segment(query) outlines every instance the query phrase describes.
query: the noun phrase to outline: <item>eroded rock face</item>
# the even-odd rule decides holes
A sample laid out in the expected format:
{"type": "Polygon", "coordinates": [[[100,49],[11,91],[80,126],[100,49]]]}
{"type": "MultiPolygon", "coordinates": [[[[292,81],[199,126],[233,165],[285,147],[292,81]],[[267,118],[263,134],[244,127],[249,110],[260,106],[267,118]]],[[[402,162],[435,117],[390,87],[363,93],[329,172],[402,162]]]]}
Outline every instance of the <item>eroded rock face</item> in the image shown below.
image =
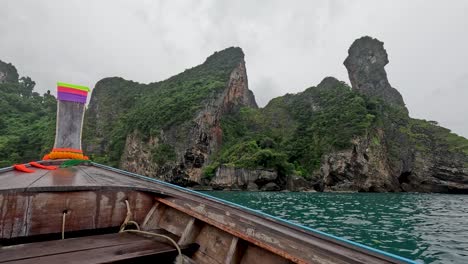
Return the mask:
{"type": "Polygon", "coordinates": [[[399,175],[398,179],[401,184],[402,190],[410,192],[431,192],[468,194],[468,155],[460,151],[450,151],[447,147],[444,142],[433,138],[432,133],[426,132],[426,144],[418,147],[415,151],[412,168],[399,175]],[[421,146],[424,150],[421,151],[421,146]]]}
{"type": "Polygon", "coordinates": [[[236,111],[243,106],[258,108],[253,93],[249,90],[245,62],[242,61],[231,73],[226,89],[218,97],[213,99],[206,103],[205,109],[200,112],[195,119],[195,123],[190,132],[190,141],[189,146],[185,151],[183,162],[182,166],[191,180],[199,183],[201,179],[202,173],[201,169],[205,163],[209,162],[210,155],[219,149],[222,143],[222,137],[221,118],[222,116],[236,111]]]}
{"type": "Polygon", "coordinates": [[[356,40],[354,42],[348,50],[348,56],[344,62],[344,64],[348,71],[350,81],[353,89],[367,96],[380,98],[393,105],[404,107],[406,109],[402,96],[396,89],[392,87],[388,81],[386,72],[384,68],[389,62],[387,53],[383,46],[383,42],[367,36],[356,40]]]}
{"type": "Polygon", "coordinates": [[[217,170],[215,175],[211,181],[210,180],[210,185],[215,189],[237,188],[243,190],[258,190],[259,188],[264,190],[271,191],[273,187],[274,189],[281,189],[277,184],[278,179],[278,175],[276,171],[258,169],[254,170],[249,169],[237,168],[226,166],[220,166],[217,170]],[[273,183],[274,185],[270,184],[273,183]],[[264,186],[269,185],[266,187],[264,186]]]}
{"type": "Polygon", "coordinates": [[[173,146],[176,153],[176,160],[173,162],[166,162],[163,166],[155,164],[150,155],[150,149],[157,147],[150,142],[146,142],[142,137],[135,138],[133,134],[127,136],[124,152],[121,160],[120,167],[126,170],[162,179],[167,181],[186,186],[193,186],[202,183],[202,167],[209,162],[211,154],[218,150],[222,143],[222,130],[220,121],[222,116],[236,111],[243,106],[258,108],[253,93],[249,90],[247,77],[244,60],[231,72],[231,73],[225,89],[218,95],[205,101],[204,105],[204,109],[197,113],[195,119],[186,124],[171,128],[166,131],[161,131],[160,136],[166,144],[173,146]],[[142,156],[136,163],[133,156],[142,156]],[[186,139],[181,142],[180,138],[186,139]]]}
{"type": "Polygon", "coordinates": [[[280,189],[280,188],[277,184],[273,182],[270,182],[266,184],[261,188],[261,191],[279,191],[280,189]]]}
{"type": "MultiPolygon", "coordinates": [[[[236,168],[220,165],[212,179],[203,178],[203,167],[211,162],[214,154],[221,149],[223,142],[223,134],[221,123],[223,116],[234,113],[244,106],[257,108],[253,94],[249,89],[244,61],[233,63],[224,76],[225,87],[203,100],[202,105],[189,120],[151,133],[156,136],[142,135],[136,131],[126,135],[124,151],[120,158],[120,168],[181,185],[202,188],[208,187],[219,190],[258,190],[329,191],[393,192],[404,191],[468,193],[468,156],[450,146],[440,138],[440,134],[449,135],[430,129],[424,130],[430,122],[422,122],[422,131],[415,130],[412,125],[416,120],[410,118],[401,96],[398,91],[390,86],[384,67],[389,61],[382,42],[369,37],[364,37],[355,41],[349,50],[349,55],[345,62],[353,89],[367,98],[371,97],[379,99],[373,109],[369,105],[375,104],[375,99],[367,102],[370,116],[379,119],[362,133],[353,136],[352,147],[327,153],[321,157],[321,167],[311,175],[311,180],[292,175],[279,177],[278,173],[272,170],[236,168]],[[161,153],[175,153],[170,159],[158,163],[154,150],[166,146],[170,146],[161,153]]],[[[90,105],[90,115],[88,127],[95,132],[87,151],[104,154],[111,148],[108,139],[110,134],[107,128],[122,115],[119,105],[101,94],[110,94],[118,88],[132,87],[117,101],[131,108],[133,98],[127,95],[129,91],[134,91],[133,96],[137,97],[140,89],[145,89],[144,85],[116,78],[107,78],[97,83],[90,105]]],[[[284,128],[284,134],[288,133],[288,128],[298,126],[289,113],[295,109],[283,108],[276,108],[272,115],[272,126],[276,128],[284,128]]],[[[315,88],[321,90],[332,89],[343,83],[332,77],[327,77],[315,88]]],[[[317,97],[304,98],[304,104],[315,113],[324,110],[317,97]]],[[[280,99],[290,102],[295,97],[313,90],[308,89],[303,93],[296,95],[287,95],[280,99]]]]}
{"type": "Polygon", "coordinates": [[[468,156],[463,151],[451,150],[445,137],[449,137],[449,131],[433,125],[426,121],[418,121],[410,118],[401,96],[396,89],[392,88],[388,82],[384,67],[388,62],[388,58],[382,42],[368,37],[364,37],[355,41],[349,50],[349,55],[345,62],[353,89],[369,97],[376,97],[393,108],[385,108],[384,112],[379,113],[381,120],[379,125],[371,130],[364,136],[356,138],[353,143],[353,148],[327,154],[323,157],[320,173],[325,191],[350,191],[393,192],[397,191],[420,192],[468,193],[468,156]]]}
{"type": "Polygon", "coordinates": [[[348,191],[371,192],[382,192],[389,191],[396,192],[401,191],[400,185],[397,179],[393,173],[387,157],[387,150],[384,144],[384,134],[382,130],[378,130],[371,136],[359,138],[355,139],[351,149],[341,151],[325,155],[322,160],[321,173],[324,180],[324,191],[348,191]]]}
{"type": "Polygon", "coordinates": [[[417,153],[415,160],[415,166],[413,170],[401,175],[399,178],[403,190],[409,192],[432,192],[447,193],[468,194],[468,171],[467,167],[464,163],[468,162],[468,158],[458,155],[447,153],[446,152],[444,157],[439,154],[433,155],[422,155],[421,153],[417,153]]]}
{"type": "Polygon", "coordinates": [[[17,83],[18,81],[19,76],[16,68],[10,63],[6,63],[0,60],[0,84],[3,83],[17,83]]]}
{"type": "Polygon", "coordinates": [[[151,175],[151,173],[157,170],[157,164],[152,162],[152,155],[151,151],[158,143],[158,137],[151,137],[148,142],[142,142],[141,137],[136,131],[127,136],[127,139],[122,159],[126,160],[126,169],[133,172],[144,175],[151,175]]]}
{"type": "Polygon", "coordinates": [[[286,188],[287,190],[292,191],[298,192],[305,191],[314,191],[316,188],[320,190],[321,185],[317,185],[310,181],[305,179],[303,177],[295,175],[291,175],[287,177],[286,188]]]}
{"type": "Polygon", "coordinates": [[[210,155],[219,149],[222,143],[222,138],[221,117],[226,114],[236,111],[243,106],[258,108],[253,94],[249,89],[245,66],[245,62],[242,62],[232,71],[226,88],[220,96],[208,102],[204,110],[199,113],[195,119],[195,126],[191,129],[189,146],[185,151],[182,162],[179,167],[184,170],[190,181],[200,183],[202,178],[202,168],[204,164],[209,162],[210,155]]]}

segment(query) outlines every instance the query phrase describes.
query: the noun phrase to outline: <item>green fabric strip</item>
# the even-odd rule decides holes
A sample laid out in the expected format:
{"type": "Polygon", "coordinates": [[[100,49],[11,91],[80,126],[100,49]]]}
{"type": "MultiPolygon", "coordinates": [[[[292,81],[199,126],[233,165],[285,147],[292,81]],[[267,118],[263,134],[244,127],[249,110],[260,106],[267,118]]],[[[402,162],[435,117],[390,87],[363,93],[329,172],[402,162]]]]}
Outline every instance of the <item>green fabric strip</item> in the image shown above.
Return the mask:
{"type": "Polygon", "coordinates": [[[57,86],[71,88],[85,91],[89,92],[91,90],[88,87],[84,86],[77,85],[73,84],[63,83],[64,82],[59,82],[58,81],[57,86]]]}

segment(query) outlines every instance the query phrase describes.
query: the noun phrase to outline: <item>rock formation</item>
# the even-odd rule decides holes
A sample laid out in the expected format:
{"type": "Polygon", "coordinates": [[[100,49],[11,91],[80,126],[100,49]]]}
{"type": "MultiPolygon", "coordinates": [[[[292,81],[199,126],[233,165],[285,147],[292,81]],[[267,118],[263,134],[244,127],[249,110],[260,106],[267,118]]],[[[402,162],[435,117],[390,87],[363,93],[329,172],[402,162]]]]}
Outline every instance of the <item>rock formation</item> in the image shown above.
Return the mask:
{"type": "Polygon", "coordinates": [[[6,63],[0,60],[0,84],[3,83],[17,83],[18,81],[19,76],[17,71],[15,67],[10,63],[6,63]]]}
{"type": "Polygon", "coordinates": [[[367,36],[356,40],[354,42],[348,50],[348,56],[344,62],[344,64],[348,71],[350,81],[353,89],[369,97],[374,97],[379,98],[392,105],[405,107],[403,99],[401,95],[396,89],[392,87],[388,81],[386,72],[384,68],[389,62],[387,53],[383,46],[384,43],[376,39],[367,36]]]}
{"type": "Polygon", "coordinates": [[[184,170],[190,181],[201,183],[202,173],[202,169],[205,163],[209,162],[211,154],[219,150],[222,143],[223,135],[221,124],[221,119],[223,115],[238,111],[240,107],[244,106],[258,108],[253,94],[248,87],[248,82],[244,59],[232,71],[227,82],[226,87],[217,97],[210,100],[205,104],[205,108],[199,112],[194,120],[195,124],[191,129],[189,133],[190,140],[183,156],[183,160],[179,166],[179,168],[184,170]]]}
{"type": "MultiPolygon", "coordinates": [[[[162,179],[171,182],[187,186],[200,184],[202,180],[202,168],[210,161],[210,156],[218,150],[222,143],[223,134],[220,122],[222,116],[238,111],[242,106],[257,108],[253,93],[249,90],[243,52],[238,48],[230,48],[210,56],[205,63],[160,83],[144,85],[124,80],[120,78],[109,78],[101,80],[94,89],[87,118],[88,132],[87,138],[92,143],[87,145],[87,151],[101,156],[105,153],[111,151],[112,145],[111,134],[108,128],[116,127],[117,121],[123,117],[126,113],[144,102],[146,96],[151,97],[160,89],[170,89],[174,91],[164,96],[171,97],[178,93],[182,94],[187,93],[187,97],[196,95],[179,86],[181,82],[189,82],[195,93],[197,92],[192,83],[201,86],[197,89],[207,89],[213,82],[213,77],[219,84],[219,88],[207,93],[195,107],[199,110],[188,112],[189,117],[175,125],[164,126],[155,121],[153,127],[158,127],[157,132],[149,135],[130,122],[126,124],[126,131],[117,131],[113,133],[124,133],[122,142],[121,151],[117,156],[118,166],[130,171],[162,179]],[[163,160],[168,151],[173,157],[169,160],[163,160]],[[219,69],[226,73],[225,77],[221,77],[219,69]],[[118,92],[122,93],[118,96],[109,96],[118,92]],[[165,149],[162,153],[156,154],[160,149],[165,149]],[[155,159],[162,160],[159,164],[155,159]]],[[[185,111],[189,106],[182,104],[174,106],[174,117],[181,111],[185,111]]]]}
{"type": "MultiPolygon", "coordinates": [[[[332,77],[327,77],[315,87],[310,87],[297,94],[288,94],[273,99],[263,108],[258,108],[248,84],[244,54],[240,48],[229,48],[211,55],[204,63],[163,81],[147,84],[143,84],[116,77],[102,79],[95,85],[84,120],[83,149],[95,161],[181,185],[202,189],[269,191],[285,190],[302,191],[327,191],[468,193],[468,140],[453,133],[434,122],[410,118],[399,91],[390,86],[384,67],[389,61],[382,42],[370,37],[364,37],[354,41],[344,63],[348,71],[352,87],[332,77]]],[[[0,107],[3,112],[0,121],[0,162],[3,166],[38,158],[53,145],[53,130],[55,126],[56,100],[50,93],[41,96],[32,90],[35,83],[28,77],[19,79],[15,66],[0,61],[0,107]],[[35,121],[31,123],[31,111],[35,121]],[[52,133],[44,133],[43,128],[52,133]]]]}
{"type": "Polygon", "coordinates": [[[251,170],[247,169],[230,167],[226,166],[220,166],[212,180],[210,181],[210,185],[215,189],[222,189],[231,188],[249,190],[254,191],[264,187],[266,184],[273,183],[278,179],[278,175],[276,171],[272,170],[251,170]]]}
{"type": "Polygon", "coordinates": [[[253,93],[249,89],[243,52],[238,48],[230,48],[212,55],[202,64],[164,81],[145,85],[115,77],[103,79],[96,84],[85,120],[85,150],[94,160],[181,185],[227,190],[282,190],[305,191],[313,189],[320,191],[398,192],[406,191],[468,193],[468,140],[458,136],[432,122],[410,118],[401,94],[390,85],[384,68],[389,62],[383,43],[370,37],[363,37],[354,42],[344,63],[348,71],[352,87],[332,77],[327,77],[318,85],[297,94],[289,94],[271,100],[266,107],[258,109],[253,93]]]}
{"type": "Polygon", "coordinates": [[[384,67],[388,62],[387,53],[383,47],[383,43],[369,37],[364,37],[355,41],[349,50],[349,55],[344,63],[348,70],[352,89],[370,98],[376,98],[383,107],[378,114],[380,118],[380,124],[376,124],[364,137],[358,137],[353,141],[353,148],[330,153],[324,156],[321,168],[321,175],[326,190],[379,191],[405,191],[430,192],[468,193],[468,153],[466,147],[466,140],[437,125],[427,121],[410,118],[398,91],[389,85],[384,67]]]}

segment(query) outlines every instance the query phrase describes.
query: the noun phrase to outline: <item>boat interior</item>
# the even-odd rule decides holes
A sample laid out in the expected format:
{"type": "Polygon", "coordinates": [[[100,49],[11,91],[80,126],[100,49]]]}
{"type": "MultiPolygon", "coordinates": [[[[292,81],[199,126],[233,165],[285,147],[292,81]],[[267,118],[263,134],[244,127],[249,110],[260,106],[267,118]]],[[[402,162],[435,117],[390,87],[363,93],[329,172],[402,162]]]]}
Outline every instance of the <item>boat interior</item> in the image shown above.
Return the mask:
{"type": "MultiPolygon", "coordinates": [[[[52,170],[37,169],[32,173],[21,172],[10,168],[0,169],[0,263],[144,263],[148,262],[163,263],[248,263],[408,263],[399,259],[315,232],[310,231],[272,217],[180,187],[102,165],[90,162],[86,164],[52,170]]],[[[47,165],[60,164],[60,161],[43,161],[47,165]]]]}

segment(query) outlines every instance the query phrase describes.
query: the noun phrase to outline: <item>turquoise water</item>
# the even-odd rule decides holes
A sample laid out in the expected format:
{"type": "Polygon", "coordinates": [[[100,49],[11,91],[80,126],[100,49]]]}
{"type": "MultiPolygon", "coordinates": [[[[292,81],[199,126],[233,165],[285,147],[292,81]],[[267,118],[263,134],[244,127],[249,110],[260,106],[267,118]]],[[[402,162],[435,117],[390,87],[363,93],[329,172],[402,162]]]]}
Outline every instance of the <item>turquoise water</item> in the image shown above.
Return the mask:
{"type": "Polygon", "coordinates": [[[374,193],[303,193],[281,192],[222,192],[214,191],[207,194],[223,199],[291,221],[376,248],[425,263],[468,263],[468,195],[374,193]]]}

